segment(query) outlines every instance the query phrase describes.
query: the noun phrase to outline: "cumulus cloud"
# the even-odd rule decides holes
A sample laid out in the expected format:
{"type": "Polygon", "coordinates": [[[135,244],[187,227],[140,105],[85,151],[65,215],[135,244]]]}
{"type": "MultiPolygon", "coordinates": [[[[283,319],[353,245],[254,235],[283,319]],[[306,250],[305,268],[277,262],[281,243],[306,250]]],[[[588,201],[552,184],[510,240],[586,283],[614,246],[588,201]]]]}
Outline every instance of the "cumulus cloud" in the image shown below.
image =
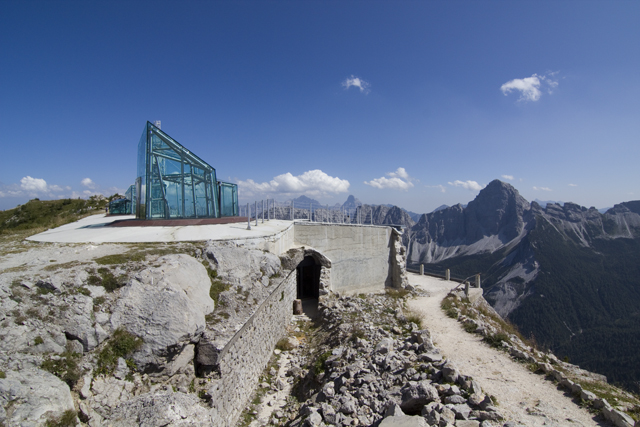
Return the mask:
{"type": "Polygon", "coordinates": [[[310,170],[301,175],[295,176],[288,172],[277,176],[268,182],[258,183],[250,179],[245,181],[239,180],[238,183],[239,190],[243,197],[253,197],[259,195],[272,195],[277,194],[285,196],[291,196],[305,194],[314,197],[318,197],[326,195],[347,192],[350,185],[348,181],[336,177],[332,177],[320,170],[310,170]]]}
{"type": "Polygon", "coordinates": [[[48,187],[46,181],[43,179],[37,178],[33,178],[30,176],[26,176],[21,179],[20,184],[21,182],[20,188],[25,191],[30,192],[39,193],[43,193],[48,191],[48,187]]]}
{"type": "Polygon", "coordinates": [[[90,189],[94,189],[96,188],[96,184],[89,178],[87,177],[82,180],[81,183],[84,187],[86,187],[90,189]]]}
{"type": "Polygon", "coordinates": [[[512,181],[513,179],[514,181],[514,176],[510,175],[501,175],[502,178],[508,180],[512,181]]]}
{"type": "Polygon", "coordinates": [[[536,191],[545,191],[549,192],[552,191],[550,188],[546,187],[538,187],[534,186],[533,189],[536,191]]]}
{"type": "Polygon", "coordinates": [[[348,89],[353,86],[359,88],[361,93],[368,93],[370,90],[370,83],[367,82],[355,76],[351,75],[351,77],[346,79],[342,82],[342,86],[346,89],[348,89]]]}
{"type": "Polygon", "coordinates": [[[522,79],[514,79],[503,84],[500,89],[506,97],[513,90],[521,92],[518,101],[538,101],[542,94],[541,88],[544,88],[550,95],[557,87],[559,83],[555,76],[559,73],[557,72],[550,72],[545,75],[539,75],[534,73],[531,77],[527,77],[522,79]]]}
{"type": "Polygon", "coordinates": [[[571,187],[577,187],[578,185],[577,184],[569,183],[568,185],[571,187]]]}
{"type": "Polygon", "coordinates": [[[448,182],[449,185],[456,187],[460,187],[473,191],[478,191],[485,187],[479,184],[475,181],[467,180],[469,181],[463,181],[457,180],[453,182],[448,182]]]}
{"type": "Polygon", "coordinates": [[[375,188],[383,189],[388,188],[401,190],[405,191],[414,186],[414,185],[411,181],[413,180],[408,174],[404,168],[400,167],[394,172],[386,173],[386,178],[385,176],[368,181],[364,181],[364,184],[371,186],[375,188]]]}

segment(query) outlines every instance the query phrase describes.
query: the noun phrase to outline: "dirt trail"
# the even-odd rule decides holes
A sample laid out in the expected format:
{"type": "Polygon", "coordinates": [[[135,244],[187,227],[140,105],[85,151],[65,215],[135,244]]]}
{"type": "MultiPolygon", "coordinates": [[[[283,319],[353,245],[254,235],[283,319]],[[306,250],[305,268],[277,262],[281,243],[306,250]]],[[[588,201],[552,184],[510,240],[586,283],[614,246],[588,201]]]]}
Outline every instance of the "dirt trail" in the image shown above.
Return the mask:
{"type": "Polygon", "coordinates": [[[465,332],[457,321],[446,316],[440,307],[441,301],[457,283],[415,274],[409,274],[410,284],[426,291],[429,296],[409,300],[409,307],[422,316],[426,327],[431,331],[434,341],[448,359],[452,360],[463,374],[471,376],[479,382],[485,393],[497,397],[499,411],[507,418],[527,426],[604,426],[609,424],[599,422],[585,409],[581,408],[551,382],[529,371],[525,366],[514,361],[505,353],[494,349],[482,342],[481,337],[465,332]]]}

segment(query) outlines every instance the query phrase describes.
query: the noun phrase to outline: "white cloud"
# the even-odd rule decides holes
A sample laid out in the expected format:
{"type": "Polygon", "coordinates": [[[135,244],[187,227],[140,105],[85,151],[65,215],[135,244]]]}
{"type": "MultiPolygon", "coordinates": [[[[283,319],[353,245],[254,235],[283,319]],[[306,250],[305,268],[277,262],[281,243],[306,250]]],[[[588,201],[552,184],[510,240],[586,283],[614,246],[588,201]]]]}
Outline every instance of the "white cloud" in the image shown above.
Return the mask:
{"type": "Polygon", "coordinates": [[[568,185],[571,187],[577,187],[578,185],[577,184],[569,183],[568,185]]]}
{"type": "Polygon", "coordinates": [[[552,191],[550,188],[546,187],[538,187],[534,186],[533,189],[536,191],[545,191],[549,192],[552,191]]]}
{"type": "Polygon", "coordinates": [[[33,178],[29,176],[21,178],[21,186],[20,184],[21,189],[25,191],[39,193],[43,193],[48,191],[48,187],[46,181],[43,179],[37,178],[33,178]]]}
{"type": "Polygon", "coordinates": [[[81,184],[86,187],[90,189],[95,189],[96,187],[96,185],[89,177],[82,179],[81,184]]]}
{"type": "Polygon", "coordinates": [[[554,77],[558,74],[557,70],[556,72],[550,72],[546,75],[539,75],[534,73],[531,77],[527,77],[522,79],[514,79],[503,84],[500,89],[506,97],[512,90],[520,91],[520,97],[517,101],[538,101],[540,98],[542,93],[540,89],[543,84],[546,88],[548,93],[551,94],[558,85],[558,80],[554,77]]]}
{"type": "Polygon", "coordinates": [[[437,188],[443,193],[447,192],[446,191],[446,188],[442,185],[436,185],[434,186],[425,186],[428,188],[437,188]]]}
{"type": "Polygon", "coordinates": [[[371,84],[359,78],[352,75],[351,78],[344,79],[346,80],[342,82],[342,86],[346,89],[350,89],[348,88],[352,86],[359,88],[361,93],[367,93],[371,90],[369,89],[370,85],[371,84]]]}
{"type": "Polygon", "coordinates": [[[457,180],[453,182],[448,182],[449,185],[457,187],[462,187],[469,190],[476,191],[483,190],[481,189],[485,187],[479,184],[475,181],[467,180],[469,181],[463,181],[457,180]]]}
{"type": "Polygon", "coordinates": [[[514,177],[511,175],[501,175],[501,177],[507,180],[511,180],[510,181],[514,180],[514,177]]]}
{"type": "Polygon", "coordinates": [[[387,177],[383,177],[374,179],[370,181],[364,181],[365,184],[373,187],[381,189],[388,188],[401,190],[405,191],[414,186],[414,185],[411,181],[413,180],[408,174],[404,168],[400,167],[394,172],[386,173],[387,177]]]}
{"type": "Polygon", "coordinates": [[[258,195],[277,194],[286,196],[290,196],[303,194],[315,197],[326,195],[330,193],[338,193],[347,192],[350,185],[348,181],[336,177],[332,177],[320,170],[310,170],[301,175],[295,176],[288,172],[274,177],[270,182],[257,183],[250,179],[245,181],[239,180],[238,184],[241,197],[254,197],[258,195]]]}

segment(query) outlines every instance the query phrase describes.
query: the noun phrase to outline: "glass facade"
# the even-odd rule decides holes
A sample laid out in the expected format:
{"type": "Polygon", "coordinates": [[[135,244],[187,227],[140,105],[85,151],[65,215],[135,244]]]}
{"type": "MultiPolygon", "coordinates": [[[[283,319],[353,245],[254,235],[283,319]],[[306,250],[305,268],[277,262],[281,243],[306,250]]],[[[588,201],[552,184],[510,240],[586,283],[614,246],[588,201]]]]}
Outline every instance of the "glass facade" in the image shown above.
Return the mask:
{"type": "Polygon", "coordinates": [[[147,123],[138,144],[138,157],[134,207],[137,219],[214,218],[224,216],[238,216],[237,185],[216,181],[216,170],[151,123],[147,123]]]}
{"type": "Polygon", "coordinates": [[[109,203],[109,215],[126,215],[131,214],[131,201],[125,198],[113,200],[109,203]]]}

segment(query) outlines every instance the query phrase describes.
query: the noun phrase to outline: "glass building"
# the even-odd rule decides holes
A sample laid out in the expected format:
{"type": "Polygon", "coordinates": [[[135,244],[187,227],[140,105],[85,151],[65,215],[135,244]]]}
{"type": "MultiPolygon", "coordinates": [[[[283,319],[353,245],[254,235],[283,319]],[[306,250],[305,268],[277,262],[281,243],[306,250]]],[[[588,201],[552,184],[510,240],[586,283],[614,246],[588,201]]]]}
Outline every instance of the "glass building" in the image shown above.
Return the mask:
{"type": "Polygon", "coordinates": [[[238,196],[236,184],[217,181],[216,170],[151,123],[147,122],[138,145],[137,174],[135,186],[135,200],[133,204],[137,218],[142,219],[209,218],[238,215],[238,196]]]}

